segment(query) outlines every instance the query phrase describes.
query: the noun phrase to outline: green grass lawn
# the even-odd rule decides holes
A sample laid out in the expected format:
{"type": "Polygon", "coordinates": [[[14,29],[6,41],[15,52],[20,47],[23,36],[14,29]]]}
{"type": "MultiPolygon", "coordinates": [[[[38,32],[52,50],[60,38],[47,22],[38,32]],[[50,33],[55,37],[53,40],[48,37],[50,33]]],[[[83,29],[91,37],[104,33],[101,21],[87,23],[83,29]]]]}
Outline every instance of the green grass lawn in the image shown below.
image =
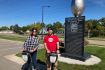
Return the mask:
{"type": "MultiPolygon", "coordinates": [[[[15,41],[19,41],[24,42],[26,40],[27,36],[14,34],[15,35],[11,34],[0,34],[0,38],[3,39],[11,40],[15,41]]],[[[41,45],[43,42],[43,40],[40,40],[41,45]]]]}
{"type": "MultiPolygon", "coordinates": [[[[96,56],[97,56],[102,59],[102,60],[103,61],[98,64],[91,66],[77,65],[72,64],[68,64],[60,62],[58,62],[58,68],[61,70],[105,70],[105,48],[101,48],[96,46],[86,46],[85,49],[86,52],[90,54],[92,54],[96,56]]],[[[42,61],[43,62],[45,62],[45,51],[43,49],[39,49],[38,51],[37,58],[38,59],[42,61]]],[[[21,56],[21,54],[16,54],[19,56],[21,56]]]]}
{"type": "MultiPolygon", "coordinates": [[[[0,38],[3,39],[11,40],[15,41],[19,41],[24,42],[26,40],[27,36],[15,34],[0,34],[0,38]]],[[[43,44],[43,40],[40,40],[40,44],[43,44]]],[[[60,38],[60,40],[64,40],[64,38],[60,38]]]]}
{"type": "Polygon", "coordinates": [[[14,34],[15,35],[7,34],[0,34],[0,38],[9,40],[20,41],[25,41],[26,37],[27,36],[23,36],[14,34]]]}

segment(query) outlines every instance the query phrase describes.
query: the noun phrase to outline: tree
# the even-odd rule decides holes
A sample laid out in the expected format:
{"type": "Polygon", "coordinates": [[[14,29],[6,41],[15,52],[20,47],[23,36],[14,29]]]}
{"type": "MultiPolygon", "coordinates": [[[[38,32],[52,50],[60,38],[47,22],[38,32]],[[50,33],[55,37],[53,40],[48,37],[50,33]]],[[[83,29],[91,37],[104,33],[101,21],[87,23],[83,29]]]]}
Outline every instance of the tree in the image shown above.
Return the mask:
{"type": "Polygon", "coordinates": [[[39,31],[41,28],[41,24],[42,23],[38,22],[34,25],[34,28],[36,28],[38,32],[39,32],[39,31]]]}
{"type": "Polygon", "coordinates": [[[10,27],[10,30],[14,30],[14,26],[12,24],[10,27]]]}
{"type": "Polygon", "coordinates": [[[46,28],[47,27],[53,27],[53,25],[51,24],[47,24],[46,28]]]}
{"type": "Polygon", "coordinates": [[[46,25],[43,23],[41,23],[41,28],[45,27],[46,25]]]}
{"type": "Polygon", "coordinates": [[[98,21],[96,20],[87,20],[85,23],[85,31],[88,32],[88,39],[90,36],[90,32],[95,29],[96,29],[96,27],[98,23],[98,21]]]}
{"type": "Polygon", "coordinates": [[[57,30],[60,30],[58,29],[63,28],[62,23],[60,22],[56,22],[52,24],[54,25],[53,26],[54,32],[57,32],[57,30]]]}
{"type": "Polygon", "coordinates": [[[23,32],[25,32],[30,29],[29,28],[28,26],[23,26],[22,29],[23,32]]]}
{"type": "Polygon", "coordinates": [[[20,28],[18,24],[14,24],[16,25],[12,26],[14,32],[19,33],[21,30],[21,26],[20,28]]]}
{"type": "Polygon", "coordinates": [[[38,22],[36,23],[35,23],[25,26],[22,27],[22,31],[26,32],[27,30],[31,30],[32,28],[36,28],[38,31],[38,33],[41,28],[41,24],[42,23],[38,22]]]}
{"type": "Polygon", "coordinates": [[[103,26],[105,27],[105,17],[104,17],[100,19],[99,18],[99,23],[103,26]]]}
{"type": "Polygon", "coordinates": [[[8,30],[10,29],[6,26],[2,26],[0,29],[0,31],[4,30],[8,30]]]}
{"type": "Polygon", "coordinates": [[[21,28],[23,32],[27,32],[25,31],[30,30],[35,26],[35,22],[34,24],[29,24],[31,25],[24,26],[21,28]]]}

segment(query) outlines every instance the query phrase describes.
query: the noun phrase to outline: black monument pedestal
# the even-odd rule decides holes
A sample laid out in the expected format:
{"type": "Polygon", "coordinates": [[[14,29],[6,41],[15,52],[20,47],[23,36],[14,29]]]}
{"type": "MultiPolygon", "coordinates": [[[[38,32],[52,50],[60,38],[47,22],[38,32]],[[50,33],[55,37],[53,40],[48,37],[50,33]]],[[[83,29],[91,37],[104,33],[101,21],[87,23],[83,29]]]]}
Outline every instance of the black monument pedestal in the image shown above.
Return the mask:
{"type": "Polygon", "coordinates": [[[65,49],[65,53],[62,54],[62,56],[76,59],[84,61],[91,56],[89,56],[89,55],[84,53],[84,28],[85,20],[85,16],[80,16],[82,17],[70,17],[65,19],[65,40],[64,45],[65,49]]]}
{"type": "Polygon", "coordinates": [[[86,53],[82,56],[78,55],[74,55],[67,53],[62,53],[61,56],[69,58],[76,59],[82,61],[84,61],[91,57],[90,55],[86,53]]]}

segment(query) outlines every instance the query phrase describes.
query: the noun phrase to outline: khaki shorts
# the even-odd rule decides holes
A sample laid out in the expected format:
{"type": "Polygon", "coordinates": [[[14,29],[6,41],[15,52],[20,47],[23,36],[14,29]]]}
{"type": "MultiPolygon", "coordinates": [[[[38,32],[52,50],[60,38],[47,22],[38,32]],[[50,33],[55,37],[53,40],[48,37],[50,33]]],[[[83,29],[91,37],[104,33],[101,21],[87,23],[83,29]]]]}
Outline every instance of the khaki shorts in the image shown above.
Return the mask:
{"type": "MultiPolygon", "coordinates": [[[[51,65],[50,60],[50,54],[46,53],[46,63],[48,68],[50,68],[50,63],[51,65]]],[[[57,60],[54,64],[54,67],[57,67],[57,60]]]]}

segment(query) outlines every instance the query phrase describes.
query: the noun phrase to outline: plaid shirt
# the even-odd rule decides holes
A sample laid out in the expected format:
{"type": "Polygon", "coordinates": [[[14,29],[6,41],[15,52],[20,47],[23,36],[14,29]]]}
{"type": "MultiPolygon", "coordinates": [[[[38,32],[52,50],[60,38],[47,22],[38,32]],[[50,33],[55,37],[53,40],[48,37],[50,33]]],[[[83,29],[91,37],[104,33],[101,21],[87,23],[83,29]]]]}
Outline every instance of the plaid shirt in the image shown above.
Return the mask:
{"type": "Polygon", "coordinates": [[[28,36],[25,42],[24,43],[24,48],[28,49],[26,50],[31,50],[35,48],[38,48],[39,46],[39,44],[38,37],[32,36],[28,36]]]}

